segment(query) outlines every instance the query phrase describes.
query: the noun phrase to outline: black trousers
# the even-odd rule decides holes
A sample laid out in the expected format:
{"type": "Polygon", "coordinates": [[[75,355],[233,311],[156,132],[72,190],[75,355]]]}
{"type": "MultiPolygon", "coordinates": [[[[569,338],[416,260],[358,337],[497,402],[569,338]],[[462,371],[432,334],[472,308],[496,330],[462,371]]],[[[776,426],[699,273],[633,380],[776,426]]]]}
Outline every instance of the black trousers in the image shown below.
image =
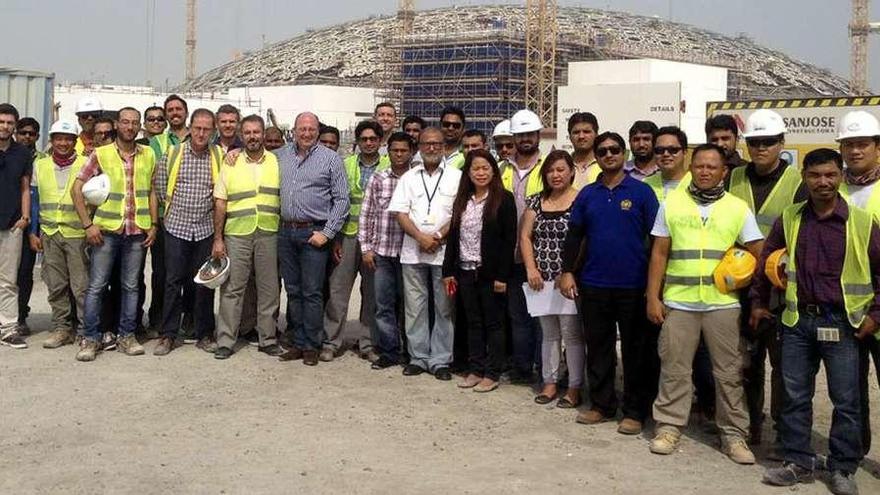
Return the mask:
{"type": "Polygon", "coordinates": [[[17,283],[19,291],[18,298],[18,324],[24,324],[30,312],[29,302],[31,297],[34,282],[33,277],[33,272],[36,259],[36,253],[30,249],[29,236],[25,231],[22,236],[23,243],[22,248],[20,263],[17,275],[17,283]]]}
{"type": "Polygon", "coordinates": [[[861,434],[863,451],[866,456],[870,450],[871,444],[870,410],[869,403],[869,380],[870,362],[873,360],[875,372],[879,385],[880,383],[880,342],[873,336],[868,336],[859,343],[859,376],[860,398],[860,405],[862,421],[862,429],[861,434]]]}
{"type": "Polygon", "coordinates": [[[503,369],[505,356],[504,313],[506,293],[494,293],[493,282],[479,281],[478,270],[458,270],[456,277],[458,284],[458,297],[462,302],[466,314],[467,328],[468,372],[497,381],[503,369]]]}
{"type": "Polygon", "coordinates": [[[644,289],[610,289],[584,286],[580,288],[581,312],[585,327],[585,338],[587,349],[587,374],[593,408],[610,417],[615,416],[620,404],[614,387],[617,361],[616,343],[619,329],[623,369],[623,393],[622,410],[624,417],[642,421],[651,416],[651,408],[657,393],[659,380],[660,364],[657,347],[659,329],[647,320],[644,289]]]}
{"type": "Polygon", "coordinates": [[[165,232],[164,237],[165,258],[166,264],[164,300],[162,305],[163,311],[162,334],[167,337],[176,338],[179,334],[181,317],[186,306],[187,293],[186,288],[188,284],[194,286],[191,290],[193,295],[189,305],[192,309],[195,325],[195,335],[197,339],[208,336],[213,336],[215,325],[213,306],[214,306],[214,291],[201,286],[195,286],[192,280],[199,268],[211,254],[212,236],[198,241],[183,240],[165,232]]]}
{"type": "Polygon", "coordinates": [[[784,399],[784,387],[782,375],[781,356],[782,349],[780,329],[781,315],[777,315],[776,321],[763,320],[758,328],[757,334],[752,334],[748,328],[747,314],[745,305],[742,315],[746,319],[742,326],[747,356],[748,360],[743,370],[743,387],[750,418],[750,427],[752,431],[759,430],[762,426],[764,418],[766,362],[769,354],[771,369],[771,403],[770,407],[771,417],[774,422],[774,428],[778,430],[784,399]]]}

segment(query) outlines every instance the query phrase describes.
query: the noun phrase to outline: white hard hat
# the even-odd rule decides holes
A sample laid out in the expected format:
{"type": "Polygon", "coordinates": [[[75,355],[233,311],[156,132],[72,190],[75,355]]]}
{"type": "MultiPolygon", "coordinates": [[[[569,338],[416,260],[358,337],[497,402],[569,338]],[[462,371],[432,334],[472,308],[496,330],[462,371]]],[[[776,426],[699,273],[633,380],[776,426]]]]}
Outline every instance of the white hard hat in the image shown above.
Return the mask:
{"type": "Polygon", "coordinates": [[[49,132],[49,136],[52,136],[54,134],[67,134],[75,136],[79,135],[78,127],[76,124],[69,121],[64,120],[60,120],[53,123],[51,127],[49,132]]]}
{"type": "Polygon", "coordinates": [[[752,113],[747,119],[745,132],[742,136],[746,139],[758,137],[768,137],[781,135],[787,132],[783,119],[777,112],[767,109],[759,109],[752,113]]]}
{"type": "Polygon", "coordinates": [[[493,131],[492,137],[512,137],[511,128],[511,123],[510,118],[502,121],[496,125],[493,131]]]}
{"type": "Polygon", "coordinates": [[[197,284],[209,289],[214,289],[218,288],[228,279],[229,275],[230,261],[227,255],[222,258],[210,258],[201,266],[193,280],[197,284]]]}
{"type": "Polygon", "coordinates": [[[83,185],[82,190],[83,195],[87,202],[94,206],[101,206],[107,199],[110,192],[110,178],[105,174],[100,174],[90,179],[83,185]]]}
{"type": "Polygon", "coordinates": [[[103,111],[103,107],[101,102],[97,97],[87,96],[82,98],[77,102],[76,111],[75,113],[98,112],[103,111]]]}
{"type": "Polygon", "coordinates": [[[846,114],[840,121],[838,127],[838,135],[836,139],[838,142],[848,138],[867,137],[875,137],[880,136],[880,123],[876,117],[870,113],[865,111],[860,110],[858,111],[852,111],[846,114]]]}
{"type": "Polygon", "coordinates": [[[510,130],[513,135],[518,134],[540,131],[544,128],[538,115],[531,111],[526,109],[518,111],[510,118],[510,130]]]}

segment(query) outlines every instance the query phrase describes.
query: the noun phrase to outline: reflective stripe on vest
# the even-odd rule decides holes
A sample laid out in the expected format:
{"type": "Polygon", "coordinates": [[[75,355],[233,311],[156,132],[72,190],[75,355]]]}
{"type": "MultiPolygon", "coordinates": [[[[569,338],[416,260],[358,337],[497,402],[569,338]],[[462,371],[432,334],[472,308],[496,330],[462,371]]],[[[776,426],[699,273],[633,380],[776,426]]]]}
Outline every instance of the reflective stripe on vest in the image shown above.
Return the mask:
{"type": "MultiPolygon", "coordinates": [[[[102,172],[108,175],[110,179],[110,193],[107,200],[95,211],[94,222],[103,230],[112,232],[121,228],[125,209],[125,198],[126,184],[124,164],[115,144],[109,144],[96,149],[98,164],[102,172]]],[[[149,146],[137,145],[137,151],[134,156],[134,182],[135,222],[138,227],[144,230],[149,229],[152,225],[149,209],[149,198],[152,185],[152,177],[155,164],[155,156],[153,151],[149,146]]]]}
{"type": "Polygon", "coordinates": [[[280,220],[280,173],[277,159],[273,153],[265,152],[263,163],[258,164],[246,163],[246,153],[239,154],[234,167],[223,163],[221,167],[227,190],[227,208],[224,235],[245,236],[259,229],[266,232],[278,232],[280,220]],[[260,167],[259,185],[254,183],[254,175],[251,167],[260,167]]]}
{"type": "MultiPolygon", "coordinates": [[[[364,190],[360,187],[361,173],[359,162],[359,155],[355,154],[345,159],[344,165],[350,193],[350,207],[347,219],[342,229],[343,234],[349,236],[353,236],[358,233],[359,223],[359,217],[364,195],[364,190]]],[[[379,161],[375,167],[374,174],[382,171],[390,167],[390,160],[388,156],[381,156],[379,161]]]]}
{"type": "MultiPolygon", "coordinates": [[[[172,196],[176,189],[177,181],[183,159],[183,152],[186,144],[183,144],[174,146],[170,149],[166,163],[166,169],[168,172],[168,180],[166,190],[166,196],[163,217],[167,217],[169,211],[172,203],[172,196]]],[[[209,145],[211,172],[211,183],[212,191],[218,177],[220,164],[222,163],[224,154],[221,148],[215,145],[209,145]]]]}
{"type": "Polygon", "coordinates": [[[36,171],[37,181],[36,185],[40,200],[39,222],[41,231],[49,236],[59,232],[66,238],[83,238],[85,235],[82,224],[74,208],[70,191],[78,173],[87,160],[84,156],[78,155],[69,167],[68,179],[62,191],[59,191],[55,173],[55,164],[51,156],[45,156],[37,160],[33,167],[36,171]]]}
{"type": "MultiPolygon", "coordinates": [[[[544,158],[545,157],[541,156],[526,178],[527,182],[525,190],[526,197],[534,195],[543,191],[543,182],[540,171],[544,158]]],[[[514,175],[516,166],[512,163],[508,161],[504,161],[500,165],[502,177],[502,183],[505,189],[514,193],[514,175]]]]}
{"type": "Polygon", "coordinates": [[[772,189],[759,210],[755,210],[754,197],[750,182],[746,173],[746,167],[736,167],[731,173],[731,179],[729,189],[731,193],[744,201],[755,214],[759,228],[766,239],[773,225],[784,209],[791,205],[801,184],[801,177],[797,167],[784,165],[785,170],[772,189]]]}
{"type": "MultiPolygon", "coordinates": [[[[848,319],[852,326],[858,328],[861,324],[874,298],[874,291],[871,279],[870,262],[868,252],[872,226],[874,222],[873,216],[866,211],[849,204],[849,213],[846,223],[846,248],[840,282],[844,300],[844,304],[848,319]]],[[[788,279],[785,294],[786,303],[782,318],[783,324],[793,328],[799,320],[797,289],[796,249],[802,213],[807,203],[801,202],[786,208],[783,213],[783,224],[789,259],[786,270],[788,279]]]]}
{"type": "MultiPolygon", "coordinates": [[[[664,188],[662,177],[662,173],[658,172],[646,178],[643,182],[651,187],[655,194],[659,202],[664,202],[666,194],[664,188]]],[[[685,190],[690,185],[691,179],[691,173],[687,172],[682,178],[674,190],[685,190]]]]}
{"type": "Polygon", "coordinates": [[[670,192],[664,204],[666,222],[670,235],[670,250],[666,271],[663,300],[681,303],[700,303],[708,305],[725,305],[738,303],[737,293],[723,294],[715,287],[713,273],[725,252],[735,244],[748,216],[748,205],[731,194],[725,194],[712,206],[707,220],[703,223],[699,208],[686,190],[677,189],[670,192]]]}

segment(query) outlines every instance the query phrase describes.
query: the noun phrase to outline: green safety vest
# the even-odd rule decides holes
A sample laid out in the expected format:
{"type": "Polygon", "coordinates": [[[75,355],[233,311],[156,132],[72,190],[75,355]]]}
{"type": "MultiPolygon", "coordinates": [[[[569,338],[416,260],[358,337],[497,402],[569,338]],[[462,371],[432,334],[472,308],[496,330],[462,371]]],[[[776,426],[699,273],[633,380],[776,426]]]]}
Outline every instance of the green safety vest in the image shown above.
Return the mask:
{"type": "Polygon", "coordinates": [[[267,232],[278,232],[280,221],[280,173],[278,161],[273,153],[266,151],[263,162],[257,165],[246,163],[246,153],[242,153],[237,157],[235,166],[223,165],[227,191],[227,208],[224,235],[243,236],[250,235],[258,229],[267,232]],[[259,179],[259,184],[255,183],[250,166],[262,167],[259,179]]]}
{"type": "MultiPolygon", "coordinates": [[[[159,216],[167,217],[168,211],[172,202],[172,197],[175,190],[180,168],[182,160],[184,144],[173,146],[168,153],[169,158],[166,162],[166,166],[168,173],[165,204],[159,206],[166,210],[159,216]]],[[[220,147],[216,145],[209,145],[211,164],[211,185],[215,184],[219,173],[219,167],[223,160],[224,153],[220,147]]]]}
{"type": "Polygon", "coordinates": [[[726,305],[738,303],[737,293],[722,294],[715,285],[713,273],[728,249],[735,245],[749,213],[748,206],[741,200],[730,194],[725,194],[712,206],[708,219],[703,223],[697,204],[686,190],[674,190],[667,197],[665,203],[665,219],[670,235],[671,244],[666,270],[663,300],[683,303],[702,303],[708,305],[726,305]]]}
{"type": "Polygon", "coordinates": [[[60,232],[63,237],[72,239],[85,237],[82,223],[74,207],[71,194],[72,186],[80,170],[87,160],[83,155],[77,155],[75,161],[71,164],[68,179],[60,193],[55,173],[55,164],[51,156],[44,156],[36,161],[34,167],[37,173],[37,189],[39,196],[39,218],[41,231],[47,235],[53,235],[60,232]]]}
{"type": "MultiPolygon", "coordinates": [[[[526,178],[527,182],[526,187],[526,197],[541,193],[544,187],[541,175],[541,169],[544,158],[542,155],[532,169],[531,169],[526,178]]],[[[509,191],[514,192],[513,180],[516,167],[510,162],[506,160],[500,164],[501,172],[501,176],[503,187],[509,191]]]]}
{"type": "MultiPolygon", "coordinates": [[[[874,220],[871,213],[849,204],[849,213],[846,224],[846,249],[840,282],[844,299],[844,304],[848,319],[852,326],[858,328],[866,316],[868,308],[874,299],[874,291],[871,278],[870,262],[868,253],[871,231],[874,220]]],[[[789,260],[786,268],[787,282],[785,293],[786,302],[782,317],[785,326],[794,327],[799,319],[797,295],[796,262],[796,247],[802,215],[806,202],[801,202],[785,208],[782,215],[787,250],[789,254],[789,260]]]]}
{"type": "MultiPolygon", "coordinates": [[[[345,159],[344,164],[350,192],[350,207],[348,217],[342,229],[342,233],[347,236],[353,236],[358,233],[359,223],[359,217],[364,196],[364,190],[362,190],[360,185],[361,173],[359,163],[359,154],[354,154],[345,159]]],[[[380,159],[375,168],[374,174],[380,172],[390,167],[390,159],[386,156],[380,156],[380,159]]]]}
{"type": "MultiPolygon", "coordinates": [[[[103,230],[111,232],[115,232],[122,227],[125,209],[126,181],[123,161],[115,144],[100,146],[95,151],[100,169],[103,173],[107,174],[110,180],[110,192],[108,198],[95,212],[93,222],[103,230]]],[[[135,223],[139,228],[146,230],[152,227],[152,222],[149,209],[149,198],[152,187],[152,178],[155,165],[155,155],[150,147],[136,144],[137,148],[134,158],[135,223]]]]}
{"type": "MultiPolygon", "coordinates": [[[[874,216],[876,221],[880,222],[880,183],[877,183],[874,187],[864,208],[863,208],[874,216]]],[[[839,189],[840,194],[846,199],[849,204],[853,204],[850,199],[849,185],[844,182],[839,189]]]]}
{"type": "Polygon", "coordinates": [[[745,201],[751,211],[755,213],[757,223],[762,234],[767,237],[773,225],[784,209],[791,205],[802,181],[797,167],[781,165],[786,167],[783,173],[764,202],[759,211],[755,209],[753,192],[746,173],[746,167],[738,167],[732,170],[729,188],[729,192],[745,201]]]}
{"type": "MultiPolygon", "coordinates": [[[[662,178],[662,174],[659,172],[647,177],[643,182],[651,187],[657,198],[658,202],[663,202],[665,199],[665,192],[662,178]]],[[[691,173],[687,172],[682,178],[677,187],[673,190],[686,191],[691,182],[691,173]]]]}

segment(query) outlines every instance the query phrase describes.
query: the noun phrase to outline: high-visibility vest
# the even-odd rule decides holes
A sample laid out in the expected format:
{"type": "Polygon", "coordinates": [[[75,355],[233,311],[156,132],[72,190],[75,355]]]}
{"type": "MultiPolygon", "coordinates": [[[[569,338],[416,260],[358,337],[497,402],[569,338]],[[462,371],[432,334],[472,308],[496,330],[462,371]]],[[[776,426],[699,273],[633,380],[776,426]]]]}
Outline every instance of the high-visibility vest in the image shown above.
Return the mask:
{"type": "MultiPolygon", "coordinates": [[[[658,172],[646,178],[643,182],[651,187],[657,198],[658,202],[663,202],[666,195],[662,178],[662,174],[658,172]]],[[[687,172],[682,178],[674,190],[685,191],[690,185],[692,176],[690,172],[687,172]]]]}
{"type": "MultiPolygon", "coordinates": [[[[874,298],[874,291],[871,278],[870,262],[868,253],[872,226],[874,222],[873,215],[862,209],[849,204],[849,213],[846,224],[846,248],[840,280],[846,313],[850,324],[857,328],[861,325],[874,298]]],[[[785,294],[786,302],[782,317],[783,323],[790,327],[795,326],[799,320],[796,271],[796,248],[803,211],[807,203],[802,202],[786,207],[782,215],[787,250],[789,254],[789,260],[786,267],[787,279],[785,294]]]]}
{"type": "Polygon", "coordinates": [[[64,188],[60,192],[55,173],[55,164],[51,156],[46,156],[37,160],[34,165],[37,176],[37,181],[36,185],[39,196],[39,219],[41,231],[47,235],[53,235],[60,232],[63,237],[72,239],[85,237],[82,223],[74,207],[71,194],[71,189],[78,173],[87,160],[83,155],[77,155],[74,161],[69,167],[69,176],[64,188]]]}
{"type": "Polygon", "coordinates": [[[802,181],[797,167],[781,165],[786,167],[783,173],[776,183],[759,210],[755,210],[754,198],[751,184],[746,174],[746,167],[736,167],[731,173],[729,192],[743,200],[755,214],[758,226],[766,239],[773,225],[784,209],[791,205],[802,181]]]}
{"type": "MultiPolygon", "coordinates": [[[[182,160],[185,144],[179,144],[171,147],[168,153],[168,159],[166,162],[166,168],[168,172],[168,180],[166,189],[165,210],[163,216],[167,217],[172,201],[172,197],[175,190],[182,160]]],[[[211,185],[215,184],[219,173],[219,167],[223,160],[224,153],[220,147],[215,145],[209,145],[211,172],[211,185]]]]}
{"type": "MultiPolygon", "coordinates": [[[[122,227],[125,210],[126,181],[123,161],[118,152],[117,146],[113,143],[96,148],[95,151],[101,171],[109,176],[110,182],[110,192],[108,198],[95,212],[93,222],[103,230],[114,232],[122,227]]],[[[152,187],[152,178],[155,165],[155,155],[150,147],[142,145],[136,145],[137,149],[134,158],[135,223],[139,228],[146,230],[152,227],[152,222],[149,209],[149,198],[152,187]]]]}
{"type": "MultiPolygon", "coordinates": [[[[342,229],[342,233],[347,236],[353,236],[358,233],[359,223],[359,215],[361,210],[364,194],[364,190],[360,187],[361,173],[359,162],[359,155],[355,154],[345,159],[344,163],[350,194],[350,207],[347,220],[342,229]]],[[[374,173],[380,172],[390,167],[390,159],[386,156],[381,156],[379,161],[375,167],[374,173]]]]}
{"type": "MultiPolygon", "coordinates": [[[[880,221],[880,181],[873,188],[869,197],[863,209],[872,214],[879,223],[880,221]]],[[[850,198],[849,184],[843,183],[839,189],[840,194],[846,199],[849,204],[853,204],[850,198]]]]}
{"type": "Polygon", "coordinates": [[[259,164],[246,163],[246,153],[242,153],[238,156],[234,167],[225,163],[221,166],[225,169],[223,173],[226,180],[227,200],[226,221],[223,234],[234,236],[246,236],[259,229],[266,232],[278,232],[280,221],[280,171],[276,156],[270,152],[265,152],[263,162],[259,164]],[[254,166],[261,167],[259,183],[255,183],[253,171],[249,168],[254,166]]]}
{"type": "Polygon", "coordinates": [[[448,160],[444,157],[445,165],[455,168],[459,170],[463,169],[465,163],[466,157],[463,151],[459,150],[454,154],[452,158],[448,160]]]}
{"type": "MultiPolygon", "coordinates": [[[[544,158],[542,155],[528,174],[525,193],[527,197],[537,194],[543,191],[543,181],[541,175],[541,169],[544,158]]],[[[510,162],[505,160],[501,165],[501,177],[504,188],[511,192],[514,192],[514,177],[516,166],[510,162]]]]}
{"type": "MultiPolygon", "coordinates": [[[[582,187],[584,187],[597,181],[598,177],[602,173],[601,167],[597,164],[599,163],[595,161],[587,166],[587,177],[585,182],[582,187]]],[[[574,188],[579,189],[576,184],[574,188]]]]}
{"type": "Polygon", "coordinates": [[[673,190],[667,197],[665,203],[665,218],[671,242],[665,277],[664,300],[682,303],[700,303],[708,305],[726,305],[738,303],[737,293],[725,294],[719,291],[714,283],[713,273],[728,249],[735,245],[749,214],[748,205],[731,194],[725,194],[712,206],[707,219],[703,222],[698,206],[686,190],[673,190]]]}
{"type": "Polygon", "coordinates": [[[168,132],[163,132],[153,137],[152,139],[155,139],[163,156],[171,145],[168,132]]]}

